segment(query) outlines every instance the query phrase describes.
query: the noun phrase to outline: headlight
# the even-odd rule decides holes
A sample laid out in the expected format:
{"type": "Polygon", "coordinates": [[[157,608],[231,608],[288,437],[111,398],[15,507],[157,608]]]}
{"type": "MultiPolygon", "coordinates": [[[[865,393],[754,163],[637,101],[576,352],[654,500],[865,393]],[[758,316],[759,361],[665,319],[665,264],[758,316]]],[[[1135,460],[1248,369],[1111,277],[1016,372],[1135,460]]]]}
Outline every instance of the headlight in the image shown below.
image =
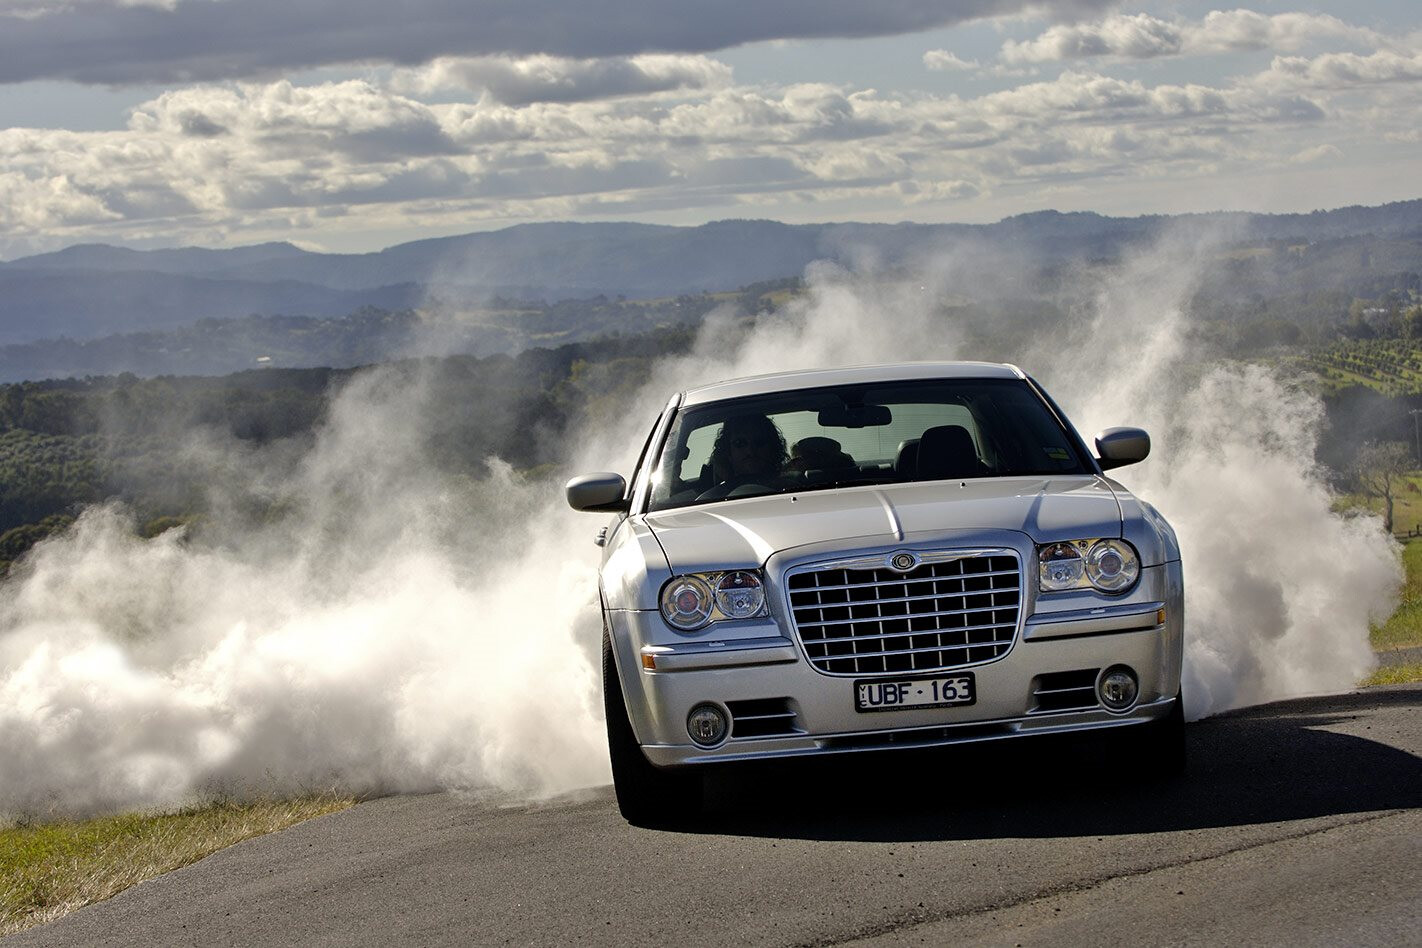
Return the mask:
{"type": "Polygon", "coordinates": [[[1133,586],[1139,574],[1139,558],[1133,547],[1123,540],[1107,538],[1070,541],[1043,545],[1038,548],[1039,591],[1052,592],[1088,588],[1114,594],[1125,592],[1133,586]]]}
{"type": "Polygon", "coordinates": [[[660,599],[662,615],[669,625],[680,632],[694,632],[717,620],[754,618],[766,614],[766,602],[763,582],[758,570],[734,570],[722,572],[686,574],[674,577],[664,585],[660,599]]]}
{"type": "Polygon", "coordinates": [[[668,624],[680,631],[694,631],[709,623],[713,607],[712,596],[707,583],[695,575],[674,577],[664,588],[661,599],[661,611],[668,624]]]}

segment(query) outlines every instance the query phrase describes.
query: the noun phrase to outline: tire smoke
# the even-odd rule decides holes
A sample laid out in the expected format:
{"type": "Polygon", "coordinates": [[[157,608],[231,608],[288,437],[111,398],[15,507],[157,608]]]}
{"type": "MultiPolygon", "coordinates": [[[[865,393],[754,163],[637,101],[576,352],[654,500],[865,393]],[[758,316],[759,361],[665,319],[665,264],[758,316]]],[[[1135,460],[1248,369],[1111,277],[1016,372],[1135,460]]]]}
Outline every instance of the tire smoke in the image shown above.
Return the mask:
{"type": "MultiPolygon", "coordinates": [[[[89,509],[68,532],[39,544],[0,589],[0,817],[29,819],[191,803],[196,799],[337,789],[360,793],[486,787],[531,797],[607,781],[597,662],[600,635],[592,538],[601,521],[564,508],[560,482],[525,479],[497,461],[482,482],[443,475],[424,462],[430,445],[419,419],[451,409],[432,388],[380,367],[359,376],[341,391],[309,451],[292,460],[196,441],[189,450],[215,453],[211,523],[201,536],[137,539],[128,512],[114,504],[89,509]],[[254,521],[241,512],[255,496],[282,516],[254,521]]],[[[1072,325],[1026,334],[1006,357],[1039,377],[1089,437],[1099,426],[1137,424],[1153,432],[1155,454],[1118,477],[1167,516],[1180,534],[1187,580],[1187,706],[1192,717],[1288,695],[1348,689],[1369,670],[1368,622],[1388,613],[1401,576],[1395,547],[1375,519],[1340,517],[1312,457],[1322,413],[1317,401],[1259,366],[1200,364],[1187,346],[1182,310],[1210,241],[1178,236],[1102,274],[1083,274],[1092,302],[1072,325]]],[[[619,419],[569,442],[570,470],[627,470],[669,392],[716,379],[778,370],[910,359],[971,358],[968,328],[945,319],[937,302],[947,295],[998,292],[1013,264],[958,249],[917,279],[812,268],[806,294],[746,330],[731,313],[712,315],[688,354],[663,360],[619,419]]]]}

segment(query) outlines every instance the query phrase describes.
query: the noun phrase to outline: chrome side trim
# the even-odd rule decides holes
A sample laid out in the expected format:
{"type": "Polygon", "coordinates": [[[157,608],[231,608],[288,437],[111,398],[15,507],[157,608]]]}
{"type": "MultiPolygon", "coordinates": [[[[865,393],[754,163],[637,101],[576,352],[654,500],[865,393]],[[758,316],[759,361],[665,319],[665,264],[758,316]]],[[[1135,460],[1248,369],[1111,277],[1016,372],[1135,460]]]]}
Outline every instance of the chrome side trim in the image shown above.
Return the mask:
{"type": "Polygon", "coordinates": [[[1075,636],[1147,630],[1158,627],[1157,613],[1166,607],[1164,601],[1123,605],[1096,607],[1066,612],[1037,614],[1028,617],[1024,627],[1023,640],[1027,641],[1075,636]]]}

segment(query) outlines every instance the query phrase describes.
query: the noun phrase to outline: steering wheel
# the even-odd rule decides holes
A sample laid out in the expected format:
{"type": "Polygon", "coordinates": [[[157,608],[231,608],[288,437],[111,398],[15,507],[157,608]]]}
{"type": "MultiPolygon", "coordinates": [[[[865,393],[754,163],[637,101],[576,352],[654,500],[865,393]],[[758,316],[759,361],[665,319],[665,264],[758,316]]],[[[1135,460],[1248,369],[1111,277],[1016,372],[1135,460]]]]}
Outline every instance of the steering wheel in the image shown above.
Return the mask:
{"type": "Polygon", "coordinates": [[[771,491],[770,487],[759,480],[760,475],[744,475],[726,479],[714,485],[696,497],[696,501],[720,499],[736,496],[740,492],[750,493],[752,488],[757,491],[767,493],[771,491]]]}

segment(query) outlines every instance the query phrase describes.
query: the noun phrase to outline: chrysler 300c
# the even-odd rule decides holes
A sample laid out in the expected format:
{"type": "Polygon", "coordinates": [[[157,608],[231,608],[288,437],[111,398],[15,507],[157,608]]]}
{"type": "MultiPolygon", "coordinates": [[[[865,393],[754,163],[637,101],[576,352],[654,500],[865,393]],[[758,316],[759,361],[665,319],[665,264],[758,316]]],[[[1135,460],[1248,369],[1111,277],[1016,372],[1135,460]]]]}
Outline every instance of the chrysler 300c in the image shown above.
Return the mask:
{"type": "Polygon", "coordinates": [[[920,363],[789,373],[723,382],[676,394],[653,425],[630,483],[615,473],[588,474],[569,481],[566,494],[573,508],[617,515],[602,535],[603,686],[615,790],[624,817],[650,822],[699,806],[704,768],[724,762],[902,747],[926,747],[1074,731],[1111,729],[1132,748],[1132,766],[1164,773],[1184,766],[1184,729],[1180,687],[1183,638],[1183,587],[1178,545],[1167,521],[1104,472],[1147,457],[1150,437],[1138,428],[1111,428],[1096,434],[1093,454],[1040,385],[1013,366],[973,363],[920,363]]]}

